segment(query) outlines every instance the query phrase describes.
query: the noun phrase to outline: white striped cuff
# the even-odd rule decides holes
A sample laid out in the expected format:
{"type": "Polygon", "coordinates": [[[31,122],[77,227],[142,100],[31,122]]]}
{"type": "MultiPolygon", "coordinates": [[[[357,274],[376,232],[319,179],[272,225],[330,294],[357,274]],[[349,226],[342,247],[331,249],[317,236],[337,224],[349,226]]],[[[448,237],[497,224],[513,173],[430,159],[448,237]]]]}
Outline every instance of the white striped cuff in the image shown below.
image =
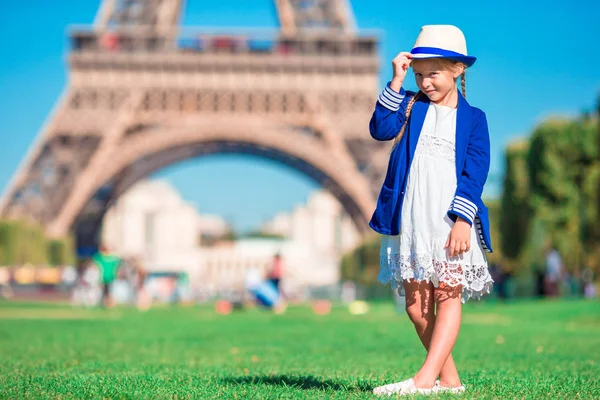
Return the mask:
{"type": "Polygon", "coordinates": [[[453,200],[449,210],[453,213],[459,215],[463,218],[467,220],[472,225],[476,215],[477,211],[477,207],[474,203],[467,199],[463,197],[459,196],[455,196],[454,200],[453,200]]]}
{"type": "Polygon", "coordinates": [[[483,234],[481,222],[479,217],[477,217],[476,220],[476,226],[481,245],[482,245],[483,250],[487,252],[490,252],[490,250],[487,246],[485,242],[485,240],[483,234]]]}
{"type": "Polygon", "coordinates": [[[378,100],[380,104],[391,111],[398,111],[401,103],[405,96],[402,94],[396,92],[389,87],[387,84],[386,86],[379,96],[378,100]]]}

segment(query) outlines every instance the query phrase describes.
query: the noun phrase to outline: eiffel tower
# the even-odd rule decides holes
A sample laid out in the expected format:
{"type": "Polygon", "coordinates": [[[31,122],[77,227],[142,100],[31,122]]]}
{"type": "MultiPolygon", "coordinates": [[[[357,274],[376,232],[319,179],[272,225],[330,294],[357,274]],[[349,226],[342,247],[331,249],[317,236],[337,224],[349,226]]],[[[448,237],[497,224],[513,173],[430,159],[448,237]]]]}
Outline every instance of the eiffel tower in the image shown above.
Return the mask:
{"type": "Polygon", "coordinates": [[[184,7],[183,0],[103,0],[92,27],[70,31],[69,76],[67,86],[7,189],[0,204],[0,218],[33,220],[42,225],[51,238],[74,234],[79,247],[96,245],[103,215],[113,201],[140,179],[166,166],[189,158],[218,153],[250,153],[279,161],[307,174],[338,198],[361,232],[368,232],[368,221],[374,208],[376,193],[383,179],[389,147],[370,138],[367,125],[379,90],[378,40],[376,35],[358,33],[348,0],[276,0],[275,5],[280,27],[272,31],[250,30],[228,34],[178,26],[184,7]]]}

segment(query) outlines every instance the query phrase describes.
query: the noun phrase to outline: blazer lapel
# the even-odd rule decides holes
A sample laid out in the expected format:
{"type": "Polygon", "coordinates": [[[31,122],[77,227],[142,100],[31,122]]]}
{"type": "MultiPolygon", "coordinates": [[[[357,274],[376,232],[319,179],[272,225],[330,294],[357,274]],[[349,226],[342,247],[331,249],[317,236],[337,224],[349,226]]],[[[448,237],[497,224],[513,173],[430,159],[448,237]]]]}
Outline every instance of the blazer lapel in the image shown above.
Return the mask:
{"type": "Polygon", "coordinates": [[[456,137],[455,142],[456,150],[456,168],[457,180],[461,180],[460,179],[464,165],[468,143],[471,131],[471,107],[459,91],[458,96],[457,121],[456,126],[456,137]]]}
{"type": "Polygon", "coordinates": [[[412,162],[413,157],[415,152],[418,141],[425,119],[429,105],[428,101],[425,102],[421,101],[416,101],[413,105],[409,123],[410,124],[409,137],[409,162],[412,162]]]}

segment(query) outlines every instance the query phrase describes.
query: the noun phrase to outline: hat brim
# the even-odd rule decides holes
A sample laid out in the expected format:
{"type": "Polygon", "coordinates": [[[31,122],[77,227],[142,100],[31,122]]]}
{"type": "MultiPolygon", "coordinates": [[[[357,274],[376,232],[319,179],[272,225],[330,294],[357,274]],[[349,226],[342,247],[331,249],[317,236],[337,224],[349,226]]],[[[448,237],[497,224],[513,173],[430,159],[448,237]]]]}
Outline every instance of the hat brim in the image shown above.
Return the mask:
{"type": "Polygon", "coordinates": [[[449,59],[464,63],[468,67],[472,66],[476,62],[476,57],[468,56],[446,56],[435,54],[412,54],[412,59],[423,59],[444,58],[449,59]]]}

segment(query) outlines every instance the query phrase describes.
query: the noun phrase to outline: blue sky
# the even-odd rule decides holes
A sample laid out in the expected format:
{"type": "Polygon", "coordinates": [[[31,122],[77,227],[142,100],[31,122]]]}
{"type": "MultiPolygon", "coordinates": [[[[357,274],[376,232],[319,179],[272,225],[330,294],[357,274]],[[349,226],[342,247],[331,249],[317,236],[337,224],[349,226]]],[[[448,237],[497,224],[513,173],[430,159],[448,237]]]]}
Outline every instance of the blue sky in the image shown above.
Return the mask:
{"type": "MultiPolygon", "coordinates": [[[[466,34],[469,53],[479,58],[467,76],[467,99],[487,112],[492,144],[492,170],[485,194],[491,198],[499,194],[503,170],[503,148],[512,140],[527,136],[540,121],[554,115],[574,116],[583,110],[594,108],[600,89],[600,55],[598,51],[600,2],[591,0],[558,1],[546,0],[487,2],[469,0],[453,3],[438,1],[419,2],[351,0],[359,28],[379,30],[382,38],[380,79],[382,86],[391,76],[390,60],[400,51],[410,50],[421,26],[428,24],[455,24],[466,34]]],[[[75,24],[91,24],[100,2],[96,0],[62,0],[58,2],[43,0],[21,0],[0,3],[0,177],[0,186],[3,192],[66,83],[67,26],[75,24]]],[[[185,199],[197,205],[200,212],[222,214],[239,229],[246,230],[279,211],[288,210],[302,202],[317,185],[305,176],[289,168],[271,161],[249,156],[224,155],[204,157],[168,167],[157,174],[173,183],[185,199]]],[[[183,24],[189,26],[277,27],[274,0],[232,0],[224,1],[188,0],[183,24]]],[[[415,89],[414,79],[409,74],[406,87],[415,89]]]]}

